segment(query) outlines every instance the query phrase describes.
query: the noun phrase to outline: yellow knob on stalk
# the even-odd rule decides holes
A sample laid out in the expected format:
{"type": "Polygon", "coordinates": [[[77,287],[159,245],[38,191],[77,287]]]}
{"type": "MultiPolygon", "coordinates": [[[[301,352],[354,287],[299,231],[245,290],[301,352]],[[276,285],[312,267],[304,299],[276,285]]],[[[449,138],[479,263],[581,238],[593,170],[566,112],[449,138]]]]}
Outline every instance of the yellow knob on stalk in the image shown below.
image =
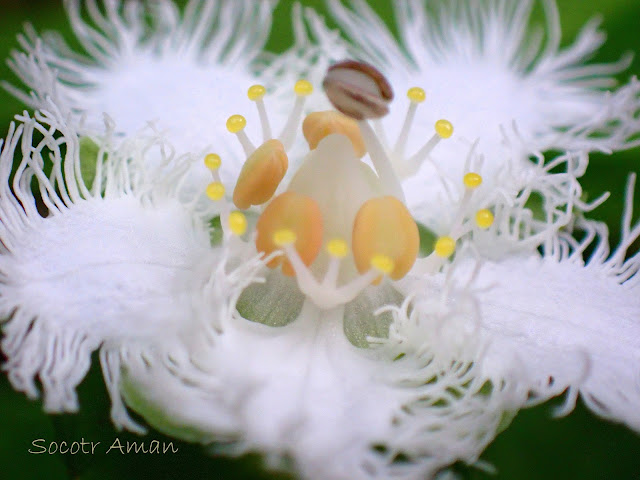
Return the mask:
{"type": "Polygon", "coordinates": [[[256,101],[262,99],[266,93],[266,89],[264,86],[260,85],[252,85],[248,90],[247,94],[249,99],[252,101],[256,101]]]}
{"type": "Polygon", "coordinates": [[[454,239],[448,236],[444,236],[437,239],[434,250],[439,257],[446,258],[450,257],[454,252],[456,247],[456,243],[454,239]]]}
{"type": "Polygon", "coordinates": [[[239,236],[244,235],[247,229],[247,220],[245,215],[241,212],[237,211],[234,211],[229,214],[228,222],[231,232],[235,235],[239,236]]]}
{"type": "Polygon", "coordinates": [[[218,169],[221,165],[221,158],[218,154],[212,153],[210,153],[205,156],[204,161],[206,168],[213,171],[218,169]]]}
{"type": "Polygon", "coordinates": [[[407,92],[407,96],[411,102],[416,103],[422,103],[426,99],[426,95],[425,90],[419,87],[411,87],[407,92]]]}
{"type": "Polygon", "coordinates": [[[465,186],[469,189],[474,189],[480,186],[483,180],[480,174],[472,172],[468,172],[470,173],[465,174],[463,178],[463,182],[465,186]]]}
{"type": "Polygon", "coordinates": [[[294,86],[294,92],[299,96],[307,96],[313,93],[313,86],[309,81],[305,80],[298,80],[294,86]]]}
{"type": "Polygon", "coordinates": [[[224,185],[220,182],[213,182],[208,185],[206,189],[206,193],[209,198],[214,201],[219,201],[224,197],[225,193],[225,189],[224,185]]]}
{"type": "Polygon", "coordinates": [[[226,127],[229,132],[234,134],[239,132],[245,128],[246,124],[246,118],[241,115],[236,114],[229,117],[226,123],[226,127]]]}
{"type": "Polygon", "coordinates": [[[349,248],[346,242],[342,239],[338,238],[334,238],[327,243],[326,248],[327,253],[332,257],[341,259],[346,257],[349,252],[349,248]]]}
{"type": "Polygon", "coordinates": [[[438,136],[444,139],[447,139],[451,137],[453,133],[453,126],[448,120],[440,119],[435,124],[435,129],[438,136]]]}
{"type": "Polygon", "coordinates": [[[488,229],[493,224],[494,220],[494,216],[490,210],[486,209],[482,209],[477,211],[475,219],[478,226],[483,229],[488,229]]]}

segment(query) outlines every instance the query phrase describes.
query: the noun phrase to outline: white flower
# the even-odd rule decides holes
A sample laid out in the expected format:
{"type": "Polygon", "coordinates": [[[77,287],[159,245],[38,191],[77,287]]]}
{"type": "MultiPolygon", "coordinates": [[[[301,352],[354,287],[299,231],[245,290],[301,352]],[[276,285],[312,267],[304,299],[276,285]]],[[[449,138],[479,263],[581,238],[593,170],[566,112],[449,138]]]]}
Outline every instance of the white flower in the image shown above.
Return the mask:
{"type": "MultiPolygon", "coordinates": [[[[433,21],[408,1],[398,3],[414,50],[421,47],[443,72],[458,72],[461,78],[513,76],[545,89],[518,89],[515,101],[503,100],[510,90],[482,84],[457,97],[461,87],[429,78],[427,98],[449,99],[440,106],[414,108],[424,92],[412,89],[409,111],[417,124],[447,116],[430,139],[411,137],[405,147],[393,148],[390,133],[401,132],[405,116],[394,111],[378,126],[330,111],[307,115],[302,128],[309,147],[304,158],[294,158],[304,142],[293,142],[304,97],[312,92],[307,81],[295,83],[296,100],[277,102],[275,117],[264,105],[265,88],[253,86],[248,93],[261,112],[263,143],[256,148],[243,116],[230,116],[226,126],[238,139],[247,159],[238,175],[233,148],[203,158],[212,180],[206,190],[209,206],[188,186],[188,173],[200,155],[179,155],[153,128],[136,134],[107,121],[106,132],[86,131],[69,111],[101,112],[57,97],[40,99],[41,114],[18,116],[4,143],[0,164],[0,314],[5,318],[3,346],[13,387],[35,397],[39,379],[49,411],[76,410],[75,389],[89,367],[90,353],[97,349],[113,405],[112,416],[116,426],[145,431],[128,417],[126,407],[136,411],[153,427],[188,441],[223,443],[230,455],[258,450],[277,468],[292,458],[292,468],[306,479],[430,478],[457,459],[472,464],[519,409],[567,392],[567,412],[580,394],[594,412],[640,430],[640,370],[640,254],[627,251],[640,234],[640,225],[632,226],[633,175],[627,191],[621,244],[610,254],[605,225],[584,218],[583,212],[597,206],[582,202],[579,178],[587,167],[589,151],[629,147],[628,137],[637,131],[638,87],[635,81],[608,97],[588,84],[570,81],[566,91],[562,74],[577,70],[583,53],[593,47],[593,28],[563,54],[552,48],[535,61],[524,62],[520,33],[529,11],[516,2],[496,1],[476,6],[477,17],[441,10],[433,21]],[[558,112],[552,116],[534,94],[552,95],[558,112]],[[494,100],[466,118],[465,112],[488,92],[494,100]],[[415,30],[442,24],[442,31],[426,39],[415,30]],[[546,161],[541,150],[559,149],[558,157],[546,161]],[[530,206],[533,193],[544,199],[539,210],[530,206]]],[[[360,109],[362,98],[380,101],[382,84],[366,65],[348,64],[332,76],[360,109]]],[[[357,26],[365,40],[359,48],[393,52],[397,48],[363,4],[356,7],[366,26],[336,3],[331,7],[353,32],[357,26]]],[[[313,78],[317,66],[291,60],[329,61],[300,35],[293,50],[272,64],[284,79],[304,70],[313,78]]],[[[309,18],[317,38],[344,52],[348,49],[311,14],[309,18]]],[[[123,32],[114,4],[108,1],[108,23],[96,21],[103,31],[123,32]]],[[[231,2],[221,6],[238,23],[231,2]]],[[[190,2],[206,10],[217,2],[190,2]]]]}
{"type": "MultiPolygon", "coordinates": [[[[2,150],[1,237],[3,246],[1,316],[12,320],[5,328],[3,348],[9,359],[6,368],[15,387],[33,397],[39,396],[34,380],[37,375],[45,393],[45,409],[58,412],[78,409],[74,389],[88,370],[91,352],[105,342],[140,339],[181,329],[180,318],[193,315],[192,295],[203,287],[196,279],[208,277],[214,253],[210,252],[208,232],[201,213],[178,201],[179,181],[190,161],[167,153],[157,136],[140,137],[126,141],[117,151],[112,150],[109,138],[101,139],[101,149],[89,147],[83,160],[95,167],[95,183],[86,187],[81,172],[82,147],[76,132],[50,113],[37,113],[35,119],[23,114],[18,128],[11,127],[2,150]],[[157,148],[174,167],[149,171],[143,165],[143,159],[157,148]],[[40,188],[37,201],[30,189],[32,179],[37,179],[40,188]],[[11,167],[16,149],[22,154],[13,177],[11,167]],[[45,174],[53,164],[52,175],[45,174]],[[46,219],[40,212],[46,208],[46,219]]],[[[91,141],[85,137],[81,142],[88,146],[91,141]]],[[[108,136],[114,133],[109,125],[108,136]]]]}

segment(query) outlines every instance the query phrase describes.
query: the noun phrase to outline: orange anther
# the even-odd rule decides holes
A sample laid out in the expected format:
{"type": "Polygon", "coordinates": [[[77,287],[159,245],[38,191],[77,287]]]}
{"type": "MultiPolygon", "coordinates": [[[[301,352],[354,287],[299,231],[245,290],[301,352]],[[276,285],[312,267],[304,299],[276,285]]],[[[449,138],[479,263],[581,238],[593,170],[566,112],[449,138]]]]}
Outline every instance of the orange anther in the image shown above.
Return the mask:
{"type": "Polygon", "coordinates": [[[253,205],[260,205],[266,202],[272,197],[285,174],[288,167],[288,159],[282,143],[278,140],[272,139],[265,142],[252,153],[243,166],[237,181],[233,194],[233,201],[238,209],[246,209],[253,205]]]}
{"type": "Polygon", "coordinates": [[[358,124],[354,119],[350,118],[343,114],[335,111],[325,111],[321,112],[313,112],[306,117],[303,123],[303,133],[308,143],[311,150],[315,149],[320,141],[327,136],[335,133],[347,136],[351,142],[356,155],[360,158],[366,154],[366,148],[358,124]]]}
{"type": "MultiPolygon", "coordinates": [[[[289,230],[295,235],[294,247],[304,264],[308,266],[314,261],[318,254],[322,245],[323,227],[322,215],[319,207],[315,200],[307,196],[293,192],[286,192],[273,199],[265,209],[259,218],[256,225],[256,246],[257,250],[267,255],[281,248],[274,242],[274,233],[289,230]]],[[[273,269],[282,263],[282,270],[285,275],[291,276],[295,273],[289,261],[283,255],[275,258],[266,265],[273,269]]]]}
{"type": "Polygon", "coordinates": [[[385,256],[392,262],[393,268],[389,275],[392,279],[397,280],[406,275],[413,265],[417,256],[419,247],[419,235],[417,225],[403,203],[393,196],[386,196],[371,199],[364,203],[358,212],[354,222],[352,238],[352,249],[357,269],[361,274],[371,269],[372,261],[376,256],[385,256]]]}

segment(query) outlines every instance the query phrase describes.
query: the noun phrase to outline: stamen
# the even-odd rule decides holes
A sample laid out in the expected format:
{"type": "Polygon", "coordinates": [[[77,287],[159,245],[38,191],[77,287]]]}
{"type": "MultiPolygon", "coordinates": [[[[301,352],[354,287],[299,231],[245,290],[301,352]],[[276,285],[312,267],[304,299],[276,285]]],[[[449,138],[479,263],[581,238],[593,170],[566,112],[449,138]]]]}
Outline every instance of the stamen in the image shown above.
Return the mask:
{"type": "Polygon", "coordinates": [[[453,133],[453,127],[451,123],[447,120],[441,119],[436,122],[435,127],[436,132],[438,136],[444,139],[447,139],[451,137],[453,133]]]}
{"type": "Polygon", "coordinates": [[[237,133],[245,128],[246,124],[246,120],[244,116],[236,114],[229,117],[226,123],[227,130],[231,133],[237,133]]]}
{"type": "Polygon", "coordinates": [[[383,275],[380,275],[371,282],[375,285],[378,285],[382,280],[384,274],[385,275],[390,275],[395,267],[395,263],[389,256],[381,254],[375,254],[371,260],[370,265],[371,269],[380,273],[383,275]]]}
{"type": "Polygon", "coordinates": [[[463,177],[463,183],[466,187],[458,205],[457,211],[454,217],[450,230],[450,234],[453,239],[457,240],[472,230],[471,225],[472,221],[470,217],[468,208],[475,191],[482,183],[483,180],[480,174],[473,172],[468,172],[463,177]]]}
{"type": "Polygon", "coordinates": [[[358,276],[346,284],[339,287],[336,286],[337,275],[340,259],[333,257],[330,262],[329,269],[322,282],[318,282],[309,268],[304,264],[295,248],[290,243],[282,247],[295,273],[297,282],[301,292],[321,309],[330,309],[351,301],[372,283],[379,281],[381,271],[375,268],[370,268],[366,273],[358,276]]]}
{"type": "Polygon", "coordinates": [[[416,104],[424,102],[426,98],[426,95],[425,90],[419,87],[411,87],[407,92],[407,96],[412,103],[416,104]]]}
{"type": "Polygon", "coordinates": [[[470,172],[464,175],[463,180],[464,185],[467,189],[472,190],[480,186],[483,179],[478,173],[470,172]]]}
{"type": "Polygon", "coordinates": [[[204,163],[207,169],[209,169],[212,175],[214,182],[208,185],[206,189],[206,193],[209,198],[214,201],[219,201],[224,197],[226,190],[219,173],[219,169],[222,163],[221,158],[218,154],[210,153],[204,157],[204,163]]]}
{"type": "Polygon", "coordinates": [[[240,142],[247,156],[251,155],[255,149],[255,147],[249,139],[244,130],[246,123],[246,119],[241,115],[236,114],[229,117],[226,123],[227,130],[231,133],[235,134],[240,142]]]}
{"type": "Polygon", "coordinates": [[[298,96],[303,97],[310,96],[313,92],[313,85],[309,81],[305,80],[298,80],[294,86],[294,91],[298,96]]]}
{"type": "Polygon", "coordinates": [[[271,128],[266,111],[263,98],[266,93],[266,88],[261,85],[253,85],[248,90],[248,98],[256,103],[256,105],[261,123],[263,134],[263,143],[272,138],[272,133],[271,128]]]}
{"type": "MultiPolygon", "coordinates": [[[[295,250],[300,257],[303,264],[309,266],[316,258],[321,248],[323,231],[323,221],[320,209],[315,200],[308,196],[288,191],[274,198],[267,206],[259,218],[256,225],[256,247],[258,251],[268,255],[277,250],[281,250],[282,244],[275,243],[274,238],[279,231],[288,230],[295,234],[295,239],[291,248],[295,250]]],[[[289,260],[277,257],[267,263],[267,267],[274,268],[282,264],[282,273],[290,276],[294,274],[294,270],[289,260]]],[[[278,239],[283,240],[279,235],[278,239]]]]}
{"type": "Polygon", "coordinates": [[[282,144],[279,140],[271,139],[264,143],[250,155],[244,164],[239,175],[233,194],[233,201],[237,208],[246,209],[253,205],[262,205],[272,197],[287,171],[288,165],[288,158],[282,144]]]}
{"type": "Polygon", "coordinates": [[[438,256],[442,258],[447,258],[451,256],[455,252],[456,244],[455,240],[448,236],[444,236],[438,238],[435,244],[434,252],[438,256]]]}
{"type": "Polygon", "coordinates": [[[375,254],[372,259],[370,263],[371,267],[377,270],[386,275],[390,275],[393,271],[395,267],[395,263],[389,256],[380,254],[375,254]]]}
{"type": "Polygon", "coordinates": [[[493,224],[494,220],[494,216],[490,210],[486,209],[480,209],[476,214],[475,218],[477,226],[483,229],[488,229],[493,224]]]}
{"type": "Polygon", "coordinates": [[[281,247],[294,244],[296,242],[297,238],[296,234],[292,230],[288,229],[280,229],[275,232],[272,237],[273,241],[276,246],[281,247]]]}
{"type": "Polygon", "coordinates": [[[214,153],[210,153],[205,156],[204,161],[205,166],[210,170],[214,181],[206,187],[205,192],[209,199],[215,202],[220,202],[220,208],[221,226],[225,237],[228,237],[230,233],[228,226],[229,214],[230,210],[229,203],[225,198],[226,188],[221,180],[219,169],[222,163],[220,156],[214,153]]]}
{"type": "Polygon", "coordinates": [[[339,238],[336,238],[331,240],[327,243],[326,250],[328,254],[332,257],[339,259],[343,259],[348,255],[349,251],[348,245],[344,240],[339,238]]]}
{"type": "Polygon", "coordinates": [[[441,140],[450,138],[453,134],[453,126],[448,120],[438,120],[435,125],[435,133],[427,143],[416,153],[408,161],[409,165],[420,163],[425,160],[428,155],[432,152],[441,140]]]}
{"type": "Polygon", "coordinates": [[[299,80],[294,87],[294,91],[297,97],[293,108],[279,137],[280,140],[284,146],[285,150],[288,150],[292,145],[295,139],[297,129],[303,112],[303,108],[307,97],[313,93],[313,86],[308,80],[299,80]]]}
{"type": "Polygon", "coordinates": [[[418,104],[424,102],[426,95],[425,91],[419,87],[413,87],[408,90],[407,95],[410,101],[410,102],[400,135],[399,135],[393,152],[398,156],[402,156],[405,148],[409,132],[413,122],[418,104]]]}
{"type": "Polygon", "coordinates": [[[214,201],[219,201],[224,197],[225,193],[225,189],[224,185],[220,182],[213,182],[208,185],[206,189],[206,193],[209,198],[214,201]]]}
{"type": "Polygon", "coordinates": [[[340,238],[334,238],[327,243],[326,250],[330,257],[328,268],[322,283],[322,285],[328,288],[335,288],[336,286],[340,268],[341,260],[347,256],[349,252],[349,248],[346,242],[340,238]]]}
{"type": "Polygon", "coordinates": [[[257,101],[262,100],[262,99],[266,93],[266,89],[263,85],[255,84],[257,85],[252,85],[248,90],[248,98],[252,101],[257,101]]]}
{"type": "Polygon", "coordinates": [[[352,143],[355,154],[360,158],[366,154],[366,147],[358,124],[355,120],[335,111],[324,111],[322,112],[314,112],[308,115],[305,119],[302,126],[304,136],[308,143],[311,150],[314,150],[322,139],[331,134],[341,134],[347,136],[352,143]]]}
{"type": "Polygon", "coordinates": [[[204,159],[204,163],[207,169],[214,171],[219,169],[221,165],[221,158],[218,154],[212,153],[210,153],[206,155],[204,159]]]}
{"type": "Polygon", "coordinates": [[[352,236],[352,246],[356,267],[360,273],[366,273],[371,267],[375,258],[378,270],[385,271],[379,266],[390,265],[381,257],[387,257],[393,264],[388,273],[392,279],[397,280],[405,276],[412,266],[417,256],[419,247],[419,235],[417,225],[402,202],[392,196],[388,196],[367,200],[362,206],[355,217],[352,236]]]}
{"type": "Polygon", "coordinates": [[[237,236],[241,236],[245,234],[248,225],[246,217],[242,212],[234,211],[229,214],[228,221],[229,228],[232,233],[237,236]]]}

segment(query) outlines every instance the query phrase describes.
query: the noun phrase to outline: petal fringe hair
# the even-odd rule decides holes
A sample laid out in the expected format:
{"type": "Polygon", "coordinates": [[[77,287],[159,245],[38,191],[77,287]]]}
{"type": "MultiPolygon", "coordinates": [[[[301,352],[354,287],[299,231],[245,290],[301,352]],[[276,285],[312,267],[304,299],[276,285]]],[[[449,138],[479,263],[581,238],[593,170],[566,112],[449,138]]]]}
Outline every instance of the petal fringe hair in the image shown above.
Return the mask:
{"type": "Polygon", "coordinates": [[[105,138],[80,139],[51,104],[50,112],[36,112],[34,119],[26,113],[17,117],[18,125],[12,124],[2,148],[0,164],[0,318],[5,320],[2,348],[9,360],[4,367],[13,386],[33,399],[39,396],[36,379],[41,383],[45,396],[45,409],[49,411],[72,411],[78,408],[75,389],[89,369],[91,352],[107,342],[114,349],[123,342],[149,342],[154,338],[157,345],[180,330],[183,319],[193,317],[193,296],[209,278],[210,269],[224,257],[210,253],[208,228],[204,220],[207,213],[198,209],[195,195],[190,198],[182,192],[185,174],[192,162],[191,157],[178,157],[154,132],[133,137],[114,150],[110,141],[114,126],[109,121],[105,138]],[[148,168],[146,156],[163,159],[155,169],[148,168]],[[86,184],[87,166],[92,167],[94,178],[90,185],[86,184]],[[82,142],[91,143],[88,153],[82,142]]]}
{"type": "Polygon", "coordinates": [[[183,12],[170,0],[160,0],[148,3],[133,1],[107,1],[102,9],[96,0],[64,0],[73,30],[87,56],[74,52],[58,34],[50,33],[41,38],[31,26],[27,26],[24,34],[17,37],[24,52],[14,51],[9,65],[24,84],[33,91],[29,95],[4,81],[3,86],[14,95],[33,108],[43,108],[50,96],[63,112],[81,113],[91,107],[91,93],[100,79],[101,71],[118,68],[142,55],[179,57],[200,66],[248,64],[258,59],[268,35],[274,0],[241,0],[230,2],[218,0],[190,0],[183,12]],[[83,4],[88,18],[83,18],[83,4]]]}

